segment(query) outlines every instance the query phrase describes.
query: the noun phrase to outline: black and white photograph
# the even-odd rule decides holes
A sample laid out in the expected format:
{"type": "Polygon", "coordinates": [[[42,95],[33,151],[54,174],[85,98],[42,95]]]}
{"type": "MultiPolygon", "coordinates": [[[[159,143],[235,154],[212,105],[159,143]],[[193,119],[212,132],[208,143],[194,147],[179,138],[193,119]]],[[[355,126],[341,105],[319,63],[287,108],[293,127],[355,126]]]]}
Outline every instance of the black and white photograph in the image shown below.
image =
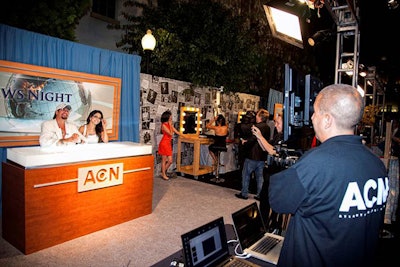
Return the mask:
{"type": "Polygon", "coordinates": [[[201,100],[201,94],[196,92],[194,94],[194,103],[195,105],[199,105],[201,100]]]}
{"type": "Polygon", "coordinates": [[[179,102],[178,106],[178,110],[177,113],[180,114],[181,107],[184,107],[185,105],[185,103],[183,102],[179,102]]]}
{"type": "Polygon", "coordinates": [[[178,97],[178,92],[173,90],[170,96],[170,102],[173,103],[177,103],[178,97]]]}
{"type": "Polygon", "coordinates": [[[142,107],[142,119],[143,121],[147,121],[150,120],[150,107],[148,106],[144,106],[146,107],[142,107]]]}
{"type": "Polygon", "coordinates": [[[193,94],[189,93],[185,93],[185,102],[193,102],[193,94]]]}
{"type": "Polygon", "coordinates": [[[152,121],[149,120],[147,121],[142,121],[142,129],[145,130],[149,130],[150,128],[150,122],[152,121]]]}
{"type": "Polygon", "coordinates": [[[205,103],[206,105],[211,103],[211,99],[210,101],[211,97],[211,94],[209,93],[205,93],[205,103]]]}
{"type": "Polygon", "coordinates": [[[161,94],[166,95],[164,94],[169,94],[169,87],[168,82],[162,82],[160,83],[161,89],[161,94]]]}
{"type": "Polygon", "coordinates": [[[147,101],[153,104],[155,103],[155,100],[157,96],[157,92],[151,89],[150,88],[147,96],[147,101]]]}
{"type": "Polygon", "coordinates": [[[207,112],[209,108],[210,107],[205,106],[201,108],[202,117],[205,118],[207,117],[207,112]]]}
{"type": "Polygon", "coordinates": [[[250,99],[246,99],[246,105],[245,103],[246,108],[252,110],[252,101],[250,99]]]}
{"type": "Polygon", "coordinates": [[[161,97],[161,102],[168,103],[170,103],[171,98],[170,95],[162,94],[161,97]]]}
{"type": "Polygon", "coordinates": [[[149,131],[146,131],[143,136],[143,142],[144,144],[148,144],[150,143],[151,145],[151,136],[149,131]]]}

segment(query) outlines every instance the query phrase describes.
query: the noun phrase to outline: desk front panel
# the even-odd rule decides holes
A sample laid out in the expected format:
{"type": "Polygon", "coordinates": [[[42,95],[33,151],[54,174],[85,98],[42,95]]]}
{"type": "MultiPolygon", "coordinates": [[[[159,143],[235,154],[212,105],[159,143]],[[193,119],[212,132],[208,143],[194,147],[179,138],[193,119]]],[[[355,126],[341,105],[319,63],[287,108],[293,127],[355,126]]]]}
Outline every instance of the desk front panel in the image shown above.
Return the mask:
{"type": "Polygon", "coordinates": [[[84,235],[152,213],[153,171],[154,159],[152,155],[142,156],[93,161],[44,168],[26,169],[12,162],[3,162],[3,217],[3,238],[9,242],[24,253],[28,254],[84,235]],[[123,184],[84,192],[78,192],[78,168],[94,166],[123,163],[123,184]]]}

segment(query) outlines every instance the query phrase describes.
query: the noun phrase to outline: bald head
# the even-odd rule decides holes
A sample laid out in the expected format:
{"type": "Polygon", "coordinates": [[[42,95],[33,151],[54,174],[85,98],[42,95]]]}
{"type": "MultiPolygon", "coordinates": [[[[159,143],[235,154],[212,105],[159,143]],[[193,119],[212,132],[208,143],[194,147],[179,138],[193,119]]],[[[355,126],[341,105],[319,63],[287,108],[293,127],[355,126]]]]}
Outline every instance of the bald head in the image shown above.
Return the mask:
{"type": "Polygon", "coordinates": [[[328,138],[336,135],[345,134],[350,134],[354,133],[355,126],[357,125],[362,118],[364,110],[364,102],[362,97],[358,91],[352,86],[344,84],[334,84],[326,87],[318,93],[314,105],[315,114],[313,122],[317,137],[320,134],[322,142],[328,138]]]}

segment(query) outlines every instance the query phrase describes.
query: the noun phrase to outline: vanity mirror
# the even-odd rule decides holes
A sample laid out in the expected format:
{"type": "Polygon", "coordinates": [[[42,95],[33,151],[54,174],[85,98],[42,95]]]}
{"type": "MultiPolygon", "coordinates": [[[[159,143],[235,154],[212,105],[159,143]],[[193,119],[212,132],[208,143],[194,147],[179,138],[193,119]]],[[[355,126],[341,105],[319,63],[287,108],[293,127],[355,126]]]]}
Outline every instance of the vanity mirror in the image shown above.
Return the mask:
{"type": "Polygon", "coordinates": [[[201,133],[202,129],[201,124],[202,124],[201,117],[202,115],[199,108],[189,107],[183,106],[185,107],[181,107],[180,114],[180,124],[179,131],[183,134],[198,135],[201,133]]]}
{"type": "Polygon", "coordinates": [[[238,112],[237,119],[237,123],[241,123],[242,121],[243,116],[247,113],[246,112],[241,110],[238,112]]]}

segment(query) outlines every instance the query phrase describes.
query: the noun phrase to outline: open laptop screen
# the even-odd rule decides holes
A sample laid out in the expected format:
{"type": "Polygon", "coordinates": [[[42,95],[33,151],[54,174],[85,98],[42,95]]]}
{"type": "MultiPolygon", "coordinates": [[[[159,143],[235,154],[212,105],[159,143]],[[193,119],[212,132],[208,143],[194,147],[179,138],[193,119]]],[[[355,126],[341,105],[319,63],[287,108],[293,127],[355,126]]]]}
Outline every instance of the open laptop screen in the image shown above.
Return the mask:
{"type": "Polygon", "coordinates": [[[181,236],[186,267],[214,266],[224,259],[226,259],[229,253],[223,217],[217,219],[197,228],[186,233],[181,236]]]}
{"type": "Polygon", "coordinates": [[[232,214],[232,219],[234,223],[236,231],[242,247],[242,249],[248,248],[257,241],[263,237],[266,232],[264,224],[256,202],[255,202],[237,211],[232,214]]]}

